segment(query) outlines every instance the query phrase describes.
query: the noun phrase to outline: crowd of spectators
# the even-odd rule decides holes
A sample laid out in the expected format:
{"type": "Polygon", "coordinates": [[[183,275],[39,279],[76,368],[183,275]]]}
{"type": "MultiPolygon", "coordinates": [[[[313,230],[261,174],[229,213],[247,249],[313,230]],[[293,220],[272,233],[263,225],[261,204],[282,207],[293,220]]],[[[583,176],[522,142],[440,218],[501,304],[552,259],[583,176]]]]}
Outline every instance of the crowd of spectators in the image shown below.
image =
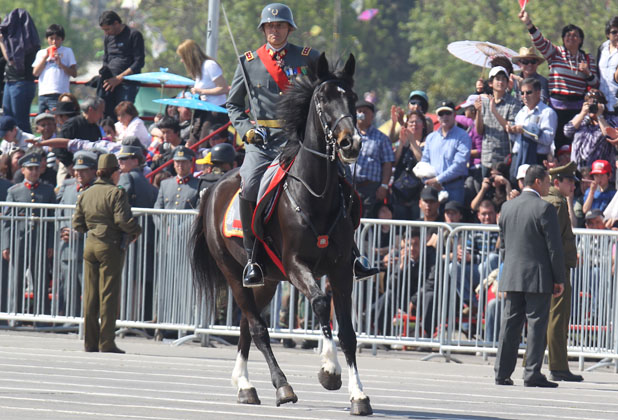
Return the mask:
{"type": "MultiPolygon", "coordinates": [[[[503,204],[520,194],[528,167],[539,164],[557,173],[576,165],[575,187],[564,194],[573,228],[618,230],[616,159],[618,116],[615,106],[618,87],[618,16],[608,20],[605,31],[608,40],[599,47],[598,58],[582,50],[583,30],[575,25],[564,26],[561,46],[544,37],[527,12],[523,11],[518,16],[530,35],[530,44],[521,47],[516,57],[493,57],[487,80],[471,80],[471,94],[457,106],[452,101],[437,101],[433,108],[427,94],[415,87],[410,94],[407,113],[397,104],[392,105],[390,126],[386,125],[395,156],[375,147],[376,139],[383,145],[387,143],[368,122],[376,112],[375,105],[364,101],[357,103],[358,130],[373,147],[362,149],[355,176],[361,184],[359,191],[364,203],[384,202],[392,212],[392,218],[430,222],[496,224],[503,204]],[[549,78],[542,77],[538,72],[545,62],[549,67],[549,78]],[[393,170],[388,184],[383,174],[392,164],[393,170]],[[373,189],[363,188],[371,176],[373,189]],[[520,74],[513,73],[513,65],[520,66],[520,74]]],[[[498,235],[480,232],[468,236],[451,260],[458,297],[465,307],[476,314],[481,284],[492,292],[485,310],[488,339],[497,339],[500,314],[494,298],[496,285],[499,280],[498,235]],[[460,271],[465,261],[466,272],[460,271]]],[[[422,277],[424,282],[409,286],[413,304],[399,309],[421,316],[425,334],[431,334],[432,304],[435,273],[431,269],[422,277]],[[422,295],[426,305],[418,312],[414,311],[422,295]]],[[[399,254],[410,246],[403,238],[400,249],[382,255],[382,268],[394,271],[400,261],[399,254]]],[[[426,246],[437,247],[436,234],[428,234],[426,246]]],[[[408,259],[412,267],[419,265],[417,251],[408,259]]],[[[369,213],[370,217],[383,218],[383,213],[369,213]]],[[[422,266],[426,268],[433,263],[428,259],[422,266]]]]}

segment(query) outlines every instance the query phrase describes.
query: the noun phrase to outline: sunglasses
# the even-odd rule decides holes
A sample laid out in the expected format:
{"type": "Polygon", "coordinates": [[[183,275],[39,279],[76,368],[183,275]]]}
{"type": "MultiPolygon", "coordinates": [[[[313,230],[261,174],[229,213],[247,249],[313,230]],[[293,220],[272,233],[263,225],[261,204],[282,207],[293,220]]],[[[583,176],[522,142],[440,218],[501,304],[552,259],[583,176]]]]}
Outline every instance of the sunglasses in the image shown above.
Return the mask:
{"type": "Polygon", "coordinates": [[[519,62],[523,65],[536,64],[537,62],[537,60],[530,60],[524,59],[519,62]]]}
{"type": "Polygon", "coordinates": [[[524,96],[531,95],[535,92],[533,91],[520,91],[521,95],[524,96]]]}
{"type": "Polygon", "coordinates": [[[438,115],[439,117],[452,115],[452,112],[450,111],[442,111],[438,113],[438,115]]]}

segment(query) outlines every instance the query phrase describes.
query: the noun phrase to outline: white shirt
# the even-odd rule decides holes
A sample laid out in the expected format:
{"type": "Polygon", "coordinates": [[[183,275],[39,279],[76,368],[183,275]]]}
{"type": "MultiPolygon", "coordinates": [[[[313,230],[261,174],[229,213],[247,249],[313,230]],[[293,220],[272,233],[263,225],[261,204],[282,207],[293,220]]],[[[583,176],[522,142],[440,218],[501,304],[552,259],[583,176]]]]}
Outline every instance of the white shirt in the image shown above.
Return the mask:
{"type": "Polygon", "coordinates": [[[599,90],[605,95],[607,102],[606,108],[610,111],[613,111],[617,101],[616,94],[618,90],[618,84],[614,80],[614,76],[615,72],[618,67],[618,50],[614,50],[610,55],[609,49],[610,41],[606,40],[601,46],[598,66],[600,75],[600,85],[599,90]]]}
{"type": "MultiPolygon", "coordinates": [[[[53,61],[48,61],[38,78],[38,82],[39,95],[59,94],[70,92],[70,76],[53,61]]],[[[57,53],[63,66],[70,67],[77,64],[72,49],[64,46],[57,48],[57,53]]],[[[46,49],[39,50],[31,67],[35,67],[45,59],[46,49]]]]}
{"type": "MultiPolygon", "coordinates": [[[[554,140],[557,124],[557,115],[553,109],[540,101],[531,111],[527,106],[523,106],[515,116],[514,125],[519,125],[525,127],[531,125],[536,125],[541,129],[538,134],[537,149],[537,154],[549,154],[554,140]]],[[[512,134],[513,144],[512,153],[519,153],[519,140],[522,134],[512,134]]]]}
{"type": "MultiPolygon", "coordinates": [[[[215,80],[223,74],[221,67],[213,60],[205,60],[202,65],[202,78],[196,78],[194,86],[195,88],[204,89],[210,89],[216,87],[215,80]]],[[[220,95],[200,95],[200,99],[219,106],[225,105],[228,96],[225,93],[220,95]]]]}
{"type": "Polygon", "coordinates": [[[150,147],[151,136],[146,127],[143,121],[139,118],[135,117],[129,124],[126,128],[120,122],[116,122],[114,126],[117,133],[117,138],[119,142],[123,139],[128,136],[135,136],[139,138],[141,144],[146,148],[150,147]]]}
{"type": "Polygon", "coordinates": [[[27,150],[32,145],[25,141],[35,139],[35,136],[32,134],[24,132],[18,127],[17,130],[17,134],[14,142],[9,142],[6,140],[2,140],[0,143],[0,151],[3,154],[9,154],[13,150],[18,149],[27,150]]]}

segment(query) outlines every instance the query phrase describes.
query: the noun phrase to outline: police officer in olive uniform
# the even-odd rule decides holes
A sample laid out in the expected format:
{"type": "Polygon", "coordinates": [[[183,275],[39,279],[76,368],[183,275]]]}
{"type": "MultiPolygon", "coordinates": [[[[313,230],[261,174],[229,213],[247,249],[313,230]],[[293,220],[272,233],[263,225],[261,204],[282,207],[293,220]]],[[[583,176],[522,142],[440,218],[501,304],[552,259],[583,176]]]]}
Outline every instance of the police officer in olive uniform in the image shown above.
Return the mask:
{"type": "Polygon", "coordinates": [[[570,373],[567,356],[567,350],[570,314],[571,308],[571,296],[570,269],[576,267],[577,261],[577,253],[575,237],[572,231],[568,200],[572,201],[576,178],[575,174],[577,167],[573,161],[567,165],[550,169],[549,172],[552,182],[548,195],[543,198],[554,206],[557,211],[563,246],[566,269],[566,276],[564,284],[564,292],[558,297],[552,297],[551,302],[547,335],[547,341],[549,357],[549,366],[551,379],[555,381],[569,381],[578,382],[583,381],[583,376],[570,373]]]}
{"type": "MultiPolygon", "coordinates": [[[[60,310],[66,315],[73,316],[80,316],[81,297],[83,282],[82,276],[83,268],[84,237],[71,229],[71,211],[62,209],[62,215],[60,225],[60,245],[59,258],[61,265],[58,290],[60,310]],[[67,297],[69,301],[68,310],[73,309],[72,313],[64,312],[67,297]]],[[[90,187],[96,179],[97,161],[97,155],[89,151],[79,151],[74,154],[73,161],[74,178],[65,179],[58,194],[59,204],[68,205],[75,205],[80,195],[90,187]]]]}
{"type": "Polygon", "coordinates": [[[156,188],[147,180],[143,173],[142,166],[144,162],[144,156],[142,148],[134,146],[123,145],[120,151],[117,155],[120,165],[122,173],[119,181],[118,186],[126,190],[131,207],[146,208],[152,208],[156,200],[158,192],[156,188]]]}
{"type": "Polygon", "coordinates": [[[242,179],[240,199],[240,215],[243,226],[244,246],[248,256],[248,262],[244,272],[243,284],[247,287],[259,286],[263,284],[263,276],[261,268],[255,259],[254,245],[255,239],[250,225],[257,198],[260,180],[266,169],[279,152],[285,141],[281,122],[276,119],[276,109],[281,95],[289,85],[289,81],[298,75],[306,74],[312,63],[317,60],[319,53],[309,47],[300,47],[287,42],[288,35],[297,28],[290,7],[280,3],[268,4],[263,10],[258,28],[264,32],[266,43],[255,51],[249,51],[239,58],[239,63],[234,76],[228,98],[227,107],[232,124],[245,143],[246,153],[240,173],[242,179]],[[246,106],[245,99],[249,99],[250,115],[245,114],[246,106]],[[245,80],[251,91],[247,92],[245,80]]]}
{"type": "MultiPolygon", "coordinates": [[[[13,289],[14,293],[10,298],[17,304],[16,312],[21,312],[22,308],[24,265],[29,271],[32,278],[35,293],[46,292],[48,287],[47,276],[47,270],[53,251],[53,223],[45,223],[41,217],[54,217],[54,211],[50,209],[33,209],[29,211],[24,208],[8,207],[7,216],[29,219],[27,220],[14,220],[13,225],[10,219],[5,220],[2,233],[3,237],[3,243],[2,258],[12,264],[16,282],[13,289]],[[38,231],[43,225],[47,232],[38,231]],[[43,238],[44,244],[39,243],[38,238],[43,238]],[[39,254],[45,249],[45,257],[39,254]],[[27,242],[30,249],[24,249],[27,242]]],[[[30,153],[23,156],[19,161],[24,179],[21,183],[14,185],[8,189],[6,202],[32,203],[43,203],[56,204],[56,199],[53,187],[39,182],[41,161],[41,155],[37,153],[30,153]]]]}
{"type": "Polygon", "coordinates": [[[209,170],[204,172],[199,178],[198,192],[200,200],[202,196],[202,192],[222,178],[224,174],[233,168],[234,162],[236,157],[236,153],[233,146],[228,143],[221,143],[212,147],[204,158],[197,160],[196,163],[200,165],[210,165],[209,170]]]}
{"type": "Polygon", "coordinates": [[[118,160],[113,154],[102,154],[98,160],[98,177],[93,186],[84,191],[78,199],[73,219],[73,228],[82,234],[88,232],[84,250],[85,285],[84,290],[84,322],[85,352],[102,352],[125,353],[115,345],[115,322],[118,315],[121,281],[126,246],[141,234],[141,228],[132,214],[125,190],[116,186],[120,176],[118,160]],[[99,326],[99,316],[102,322],[99,326]]]}
{"type": "Polygon", "coordinates": [[[154,207],[157,209],[195,209],[198,201],[198,186],[199,182],[192,174],[193,163],[195,155],[193,150],[184,146],[179,146],[174,149],[173,159],[176,176],[162,181],[154,207]]]}

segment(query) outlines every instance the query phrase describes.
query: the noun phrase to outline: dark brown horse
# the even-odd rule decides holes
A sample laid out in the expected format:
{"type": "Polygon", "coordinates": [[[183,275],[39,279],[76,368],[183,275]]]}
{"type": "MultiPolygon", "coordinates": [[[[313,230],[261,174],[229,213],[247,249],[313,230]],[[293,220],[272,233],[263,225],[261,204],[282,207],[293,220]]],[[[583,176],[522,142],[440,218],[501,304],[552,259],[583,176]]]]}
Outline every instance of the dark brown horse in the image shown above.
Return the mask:
{"type": "Polygon", "coordinates": [[[281,98],[280,118],[285,121],[288,141],[282,152],[281,161],[285,166],[294,161],[288,172],[286,192],[281,195],[274,214],[264,228],[265,235],[276,252],[280,255],[285,275],[271,262],[262,261],[266,266],[266,281],[264,287],[246,288],[242,286],[242,272],[247,258],[241,240],[222,236],[224,212],[240,185],[240,177],[237,171],[230,172],[205,193],[192,233],[192,260],[194,279],[211,300],[219,287],[230,286],[235,300],[242,312],[236,364],[231,379],[238,389],[238,403],[259,404],[258,394],[248,378],[247,363],[251,339],[263,354],[269,367],[273,384],[276,390],[276,405],[297,401],[297,397],[273,355],[266,323],[259,314],[271,300],[280,281],[289,281],[309,299],[323,331],[322,365],[318,375],[319,382],[327,389],[334,390],[341,388],[341,368],[338,362],[330,324],[330,299],[321,289],[316,279],[326,274],[330,281],[339,330],[338,336],[348,367],[351,413],[358,415],[373,414],[369,399],[363,392],[356,365],[356,338],[351,317],[351,297],[353,285],[352,258],[354,222],[350,216],[351,192],[343,188],[339,174],[343,163],[353,163],[359,155],[361,144],[355,125],[355,108],[356,96],[352,90],[355,61],[351,54],[341,71],[331,73],[326,59],[322,53],[311,76],[299,77],[281,98]],[[318,236],[328,236],[328,246],[318,247],[318,236]]]}

